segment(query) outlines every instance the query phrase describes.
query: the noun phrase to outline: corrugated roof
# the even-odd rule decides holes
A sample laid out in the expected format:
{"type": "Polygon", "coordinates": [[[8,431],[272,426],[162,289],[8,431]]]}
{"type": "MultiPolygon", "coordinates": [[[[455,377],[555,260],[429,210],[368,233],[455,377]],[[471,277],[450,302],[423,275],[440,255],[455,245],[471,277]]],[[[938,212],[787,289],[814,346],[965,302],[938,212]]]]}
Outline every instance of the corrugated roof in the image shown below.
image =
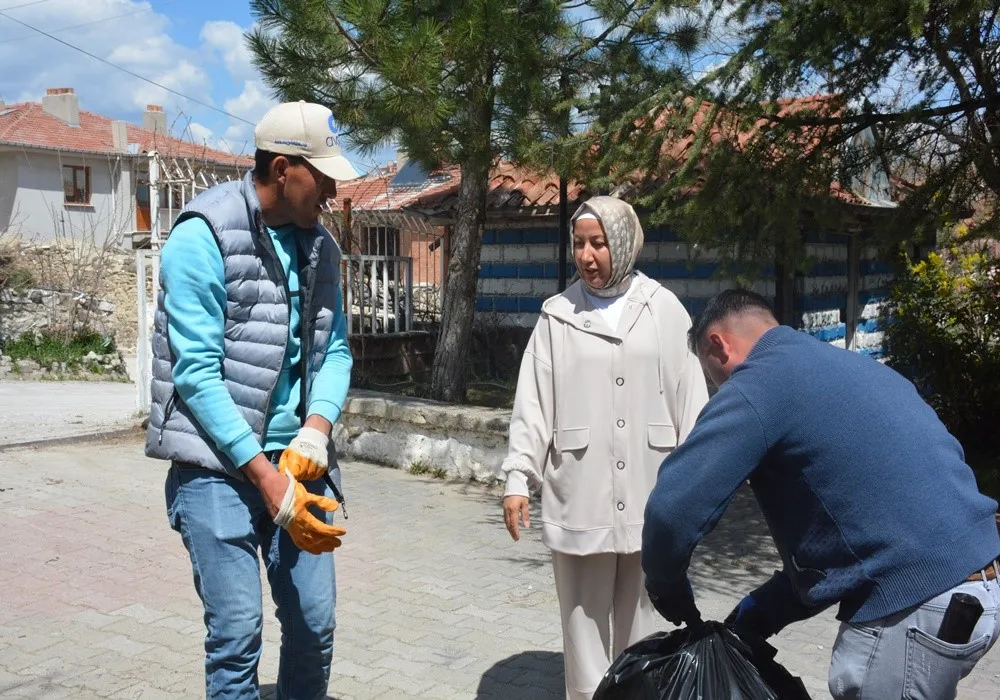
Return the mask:
{"type": "MultiPolygon", "coordinates": [[[[0,144],[4,145],[106,155],[119,154],[114,148],[110,118],[82,110],[79,111],[80,127],[74,127],[62,120],[45,112],[39,103],[26,102],[9,105],[0,112],[0,144]]],[[[138,144],[139,152],[158,151],[168,156],[195,160],[245,169],[253,166],[253,158],[239,156],[147,130],[135,125],[127,124],[127,139],[129,144],[138,144]]]]}

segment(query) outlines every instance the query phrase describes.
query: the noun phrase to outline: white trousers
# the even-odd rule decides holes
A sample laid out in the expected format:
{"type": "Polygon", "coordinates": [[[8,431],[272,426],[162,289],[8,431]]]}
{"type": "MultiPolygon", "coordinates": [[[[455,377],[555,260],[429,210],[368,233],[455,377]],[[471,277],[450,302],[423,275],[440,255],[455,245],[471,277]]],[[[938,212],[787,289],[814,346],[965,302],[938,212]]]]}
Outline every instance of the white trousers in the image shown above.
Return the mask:
{"type": "Polygon", "coordinates": [[[640,553],[621,555],[612,553],[578,556],[552,552],[554,576],[561,611],[567,700],[590,700],[611,663],[625,648],[660,628],[659,618],[646,594],[640,553]]]}

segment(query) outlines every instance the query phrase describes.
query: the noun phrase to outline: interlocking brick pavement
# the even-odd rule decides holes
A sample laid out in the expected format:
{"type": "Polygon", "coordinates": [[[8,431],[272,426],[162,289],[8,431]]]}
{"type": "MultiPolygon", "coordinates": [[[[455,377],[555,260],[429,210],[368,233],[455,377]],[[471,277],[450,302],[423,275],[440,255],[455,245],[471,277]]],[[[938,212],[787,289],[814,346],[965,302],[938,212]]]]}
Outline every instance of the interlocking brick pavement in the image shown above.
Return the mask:
{"type": "MultiPolygon", "coordinates": [[[[7,698],[191,698],[203,696],[201,607],[192,585],[189,561],[178,536],[167,527],[163,501],[164,464],[143,458],[138,440],[6,451],[0,460],[0,696],[7,698]]],[[[561,631],[548,554],[533,528],[520,543],[512,543],[503,528],[497,493],[476,485],[448,483],[362,463],[344,463],[350,517],[345,545],[337,554],[338,595],[336,649],[329,696],[341,699],[409,698],[561,698],[562,689],[561,631]]],[[[718,529],[699,550],[692,574],[701,609],[708,618],[723,617],[743,593],[766,578],[777,564],[766,530],[750,498],[739,496],[718,529]]],[[[825,676],[836,624],[830,613],[788,629],[776,639],[780,662],[802,677],[816,698],[827,697],[825,676]]],[[[1000,698],[1000,651],[994,650],[961,685],[960,698],[1000,698]]],[[[273,697],[278,645],[276,622],[268,618],[260,674],[265,697],[273,697]]]]}

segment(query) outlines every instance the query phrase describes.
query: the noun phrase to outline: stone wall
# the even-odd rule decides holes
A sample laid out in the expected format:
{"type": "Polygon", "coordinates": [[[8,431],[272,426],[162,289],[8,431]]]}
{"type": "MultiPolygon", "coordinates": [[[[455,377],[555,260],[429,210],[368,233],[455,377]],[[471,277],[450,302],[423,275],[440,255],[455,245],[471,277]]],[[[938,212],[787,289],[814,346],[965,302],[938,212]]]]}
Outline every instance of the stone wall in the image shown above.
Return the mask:
{"type": "Polygon", "coordinates": [[[351,390],[340,419],[334,429],[334,437],[340,453],[355,459],[406,469],[421,467],[444,471],[449,478],[494,483],[502,479],[500,465],[507,451],[507,435],[511,411],[464,405],[455,405],[359,390],[351,390]]]}
{"type": "Polygon", "coordinates": [[[89,329],[105,335],[114,335],[116,324],[116,306],[108,301],[80,293],[64,292],[41,289],[0,292],[0,342],[15,339],[25,334],[51,332],[65,332],[68,328],[89,329]]]}
{"type": "Polygon", "coordinates": [[[129,381],[125,362],[120,353],[116,352],[102,355],[92,352],[81,359],[81,363],[71,365],[64,362],[56,362],[48,367],[44,367],[34,360],[26,359],[15,360],[0,353],[0,380],[61,380],[84,381],[129,381]]]}
{"type": "MultiPolygon", "coordinates": [[[[39,291],[45,293],[57,290],[76,297],[93,297],[114,306],[114,312],[93,319],[103,324],[93,329],[113,336],[116,346],[128,355],[134,351],[137,335],[137,285],[134,253],[114,248],[105,249],[79,241],[72,244],[59,242],[41,245],[9,240],[0,241],[5,258],[20,271],[18,278],[31,280],[29,284],[23,285],[28,293],[39,291]]],[[[7,338],[7,331],[0,328],[0,332],[7,338]]],[[[7,310],[0,306],[0,314],[7,310]]]]}

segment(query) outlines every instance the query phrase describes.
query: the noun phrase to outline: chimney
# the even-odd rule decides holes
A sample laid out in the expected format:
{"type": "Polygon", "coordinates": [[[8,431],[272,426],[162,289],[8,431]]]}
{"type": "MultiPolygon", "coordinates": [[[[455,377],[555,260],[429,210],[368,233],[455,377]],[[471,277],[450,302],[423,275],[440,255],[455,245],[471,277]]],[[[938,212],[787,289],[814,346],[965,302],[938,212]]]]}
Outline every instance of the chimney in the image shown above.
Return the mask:
{"type": "Polygon", "coordinates": [[[143,129],[150,131],[167,137],[167,126],[166,115],[162,106],[156,105],[147,105],[143,118],[143,129]]]}
{"type": "Polygon", "coordinates": [[[43,98],[42,105],[44,112],[61,120],[74,127],[80,126],[78,99],[74,92],[73,88],[53,88],[48,90],[43,98]]]}
{"type": "Polygon", "coordinates": [[[112,147],[115,152],[123,153],[127,152],[128,146],[128,140],[127,123],[124,121],[117,120],[111,122],[112,140],[112,147]]]}

